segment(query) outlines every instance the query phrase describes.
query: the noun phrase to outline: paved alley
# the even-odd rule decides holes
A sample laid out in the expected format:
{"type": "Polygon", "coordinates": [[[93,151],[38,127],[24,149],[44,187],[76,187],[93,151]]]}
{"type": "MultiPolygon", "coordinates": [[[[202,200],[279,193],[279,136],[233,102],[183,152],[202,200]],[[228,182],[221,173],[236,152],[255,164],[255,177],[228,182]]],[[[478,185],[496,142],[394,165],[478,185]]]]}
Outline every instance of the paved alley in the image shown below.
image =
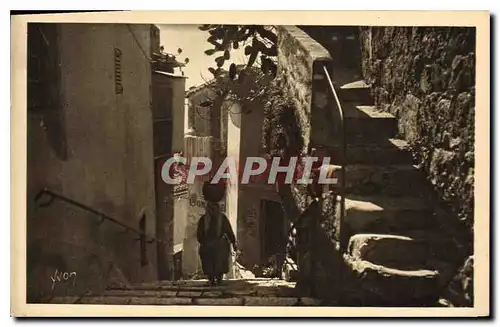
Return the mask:
{"type": "Polygon", "coordinates": [[[206,280],[164,281],[138,284],[129,289],[109,289],[101,294],[91,294],[81,297],[56,297],[50,303],[57,304],[101,304],[132,305],[179,305],[234,306],[318,306],[322,303],[316,299],[297,296],[295,288],[295,282],[289,282],[282,280],[261,278],[243,279],[224,280],[222,285],[209,287],[206,280]]]}

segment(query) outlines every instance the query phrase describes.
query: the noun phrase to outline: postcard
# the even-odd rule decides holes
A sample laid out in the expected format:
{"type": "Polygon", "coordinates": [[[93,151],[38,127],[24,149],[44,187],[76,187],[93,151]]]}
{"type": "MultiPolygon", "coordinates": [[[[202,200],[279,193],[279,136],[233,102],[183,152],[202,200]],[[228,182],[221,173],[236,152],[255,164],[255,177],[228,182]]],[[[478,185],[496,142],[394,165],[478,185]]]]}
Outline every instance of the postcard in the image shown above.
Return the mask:
{"type": "Polygon", "coordinates": [[[12,316],[75,316],[248,317],[263,316],[304,317],[486,317],[490,315],[490,218],[489,214],[490,110],[490,17],[488,12],[368,12],[166,12],[156,11],[20,15],[12,17],[12,316]]]}

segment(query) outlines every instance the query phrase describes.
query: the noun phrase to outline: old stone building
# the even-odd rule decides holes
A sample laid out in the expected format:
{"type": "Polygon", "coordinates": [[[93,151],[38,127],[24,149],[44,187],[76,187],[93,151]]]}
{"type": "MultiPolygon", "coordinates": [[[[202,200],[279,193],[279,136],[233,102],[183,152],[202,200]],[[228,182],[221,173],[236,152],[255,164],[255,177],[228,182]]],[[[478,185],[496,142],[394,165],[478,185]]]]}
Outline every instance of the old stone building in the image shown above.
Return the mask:
{"type": "MultiPolygon", "coordinates": [[[[282,210],[281,203],[274,184],[268,184],[266,178],[254,178],[247,184],[243,183],[231,184],[227,193],[228,213],[237,226],[237,237],[242,253],[240,262],[248,269],[268,263],[271,256],[282,253],[286,242],[286,233],[290,222],[286,220],[282,210]]],[[[265,153],[259,137],[263,132],[264,109],[262,104],[254,103],[250,113],[242,114],[241,104],[233,103],[227,112],[228,132],[227,145],[229,157],[235,158],[240,170],[239,177],[240,181],[245,162],[250,157],[262,157],[265,153]]]]}
{"type": "MultiPolygon", "coordinates": [[[[216,155],[221,160],[227,157],[236,160],[239,178],[248,157],[258,157],[264,155],[260,138],[263,132],[264,109],[263,104],[256,101],[250,104],[246,104],[248,110],[242,111],[242,103],[219,95],[215,79],[196,87],[192,87],[186,94],[189,102],[189,125],[194,127],[194,134],[200,138],[210,137],[210,155],[213,159],[216,155]],[[207,105],[201,105],[207,101],[207,105]]],[[[281,253],[286,242],[286,231],[289,224],[283,214],[279,198],[274,185],[268,185],[264,179],[252,180],[250,184],[228,183],[225,198],[221,203],[222,207],[229,219],[237,236],[239,247],[241,254],[237,261],[249,270],[257,266],[268,263],[271,256],[281,253]]],[[[203,208],[191,209],[198,214],[193,214],[190,224],[194,227],[199,217],[203,212],[203,208]]],[[[203,200],[200,186],[189,195],[195,204],[195,199],[203,200]]],[[[196,246],[193,239],[192,247],[196,246]]]]}
{"type": "Polygon", "coordinates": [[[28,24],[28,162],[27,179],[28,301],[44,301],[55,295],[67,294],[76,295],[110,286],[166,278],[172,274],[171,258],[172,252],[171,214],[165,211],[165,190],[159,188],[158,158],[182,147],[184,107],[184,79],[157,71],[150,63],[153,52],[159,49],[159,38],[154,36],[157,28],[150,25],[104,24],[28,24]],[[73,272],[74,280],[51,281],[51,276],[73,272]]]}

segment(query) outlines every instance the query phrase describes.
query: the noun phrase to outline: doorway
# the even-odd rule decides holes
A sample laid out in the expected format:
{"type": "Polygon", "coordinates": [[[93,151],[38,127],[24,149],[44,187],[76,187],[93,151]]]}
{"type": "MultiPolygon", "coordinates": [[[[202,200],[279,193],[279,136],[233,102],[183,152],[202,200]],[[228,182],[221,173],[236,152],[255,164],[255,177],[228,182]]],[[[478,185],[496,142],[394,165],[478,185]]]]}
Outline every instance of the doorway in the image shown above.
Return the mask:
{"type": "Polygon", "coordinates": [[[261,262],[266,263],[274,254],[280,262],[282,259],[285,249],[286,234],[285,221],[284,214],[280,203],[275,201],[263,200],[261,202],[261,262]]]}

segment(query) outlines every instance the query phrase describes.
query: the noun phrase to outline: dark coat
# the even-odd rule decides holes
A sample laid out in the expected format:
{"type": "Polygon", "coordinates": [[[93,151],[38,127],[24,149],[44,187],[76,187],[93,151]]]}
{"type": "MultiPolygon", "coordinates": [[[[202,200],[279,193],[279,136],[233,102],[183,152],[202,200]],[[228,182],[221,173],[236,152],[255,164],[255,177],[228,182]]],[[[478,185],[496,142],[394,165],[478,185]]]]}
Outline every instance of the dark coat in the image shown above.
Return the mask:
{"type": "Polygon", "coordinates": [[[206,219],[211,219],[205,214],[200,219],[198,223],[197,234],[197,239],[200,244],[199,253],[202,263],[202,267],[205,274],[209,276],[215,276],[224,274],[229,271],[230,248],[230,244],[235,244],[235,236],[228,219],[224,214],[220,215],[221,222],[219,223],[215,220],[211,221],[206,228],[206,219]]]}

